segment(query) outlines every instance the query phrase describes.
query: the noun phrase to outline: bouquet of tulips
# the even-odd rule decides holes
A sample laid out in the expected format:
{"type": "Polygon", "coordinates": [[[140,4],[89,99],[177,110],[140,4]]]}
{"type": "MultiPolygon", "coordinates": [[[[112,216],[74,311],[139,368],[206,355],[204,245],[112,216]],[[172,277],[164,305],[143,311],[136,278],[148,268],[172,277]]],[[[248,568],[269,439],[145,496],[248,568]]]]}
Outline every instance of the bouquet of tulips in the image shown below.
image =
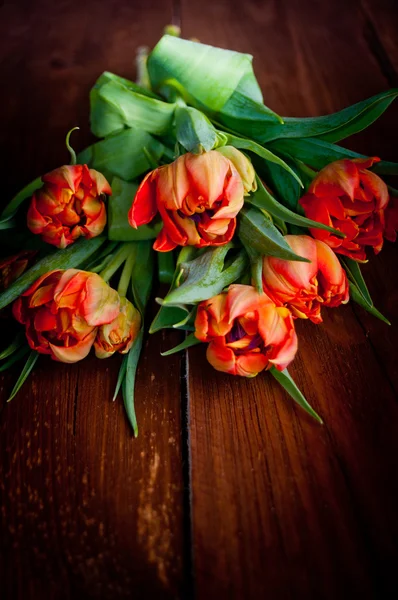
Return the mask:
{"type": "Polygon", "coordinates": [[[134,401],[134,380],[145,331],[144,317],[155,278],[170,285],[149,328],[149,334],[168,327],[185,331],[184,341],[165,355],[202,343],[207,344],[207,359],[216,370],[250,378],[266,370],[314,417],[321,421],[290,377],[288,367],[297,352],[296,318],[322,323],[322,308],[336,307],[352,299],[378,318],[388,322],[374,306],[359,268],[371,251],[380,253],[385,239],[395,241],[398,224],[398,191],[387,185],[380,175],[398,175],[398,164],[355,153],[336,143],[372,124],[398,95],[398,90],[390,90],[331,115],[312,118],[283,118],[265,105],[252,68],[252,56],[181,39],[176,31],[170,28],[151,52],[139,51],[137,84],[110,72],[102,73],[90,93],[92,133],[100,140],[76,155],[68,134],[66,140],[71,162],[39,177],[15,196],[0,215],[0,316],[12,304],[12,314],[22,328],[0,354],[1,371],[25,358],[21,374],[9,398],[14,398],[41,353],[70,364],[84,359],[93,348],[99,360],[117,353],[124,354],[114,397],[121,391],[129,420],[137,435],[134,401]]]}

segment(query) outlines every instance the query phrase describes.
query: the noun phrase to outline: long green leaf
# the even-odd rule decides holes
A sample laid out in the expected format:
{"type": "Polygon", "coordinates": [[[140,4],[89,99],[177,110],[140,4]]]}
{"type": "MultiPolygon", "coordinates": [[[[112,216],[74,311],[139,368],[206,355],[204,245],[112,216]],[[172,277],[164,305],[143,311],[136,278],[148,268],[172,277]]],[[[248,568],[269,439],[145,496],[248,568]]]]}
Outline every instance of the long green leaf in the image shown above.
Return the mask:
{"type": "Polygon", "coordinates": [[[342,256],[341,255],[340,259],[345,269],[350,280],[354,282],[358,288],[364,298],[369,304],[373,305],[373,303],[359,266],[358,262],[348,257],[342,256]]]}
{"type": "Polygon", "coordinates": [[[273,367],[269,371],[271,374],[292,398],[296,402],[309,414],[314,418],[321,424],[324,424],[320,417],[310,405],[302,393],[299,389],[290,375],[287,369],[280,371],[273,367]]]}
{"type": "Polygon", "coordinates": [[[142,327],[130,350],[124,359],[126,362],[125,374],[122,385],[122,392],[124,404],[128,419],[134,433],[134,437],[138,437],[138,426],[136,417],[134,400],[135,398],[135,385],[136,373],[143,342],[143,329],[142,327]]]}
{"type": "Polygon", "coordinates": [[[174,259],[173,252],[157,252],[158,272],[159,282],[166,284],[171,284],[173,280],[176,265],[174,259]]]}
{"type": "Polygon", "coordinates": [[[350,295],[351,299],[365,309],[369,313],[374,316],[388,325],[391,325],[390,321],[385,317],[375,308],[373,304],[368,302],[361,292],[357,285],[353,281],[349,281],[350,295]]]}
{"type": "Polygon", "coordinates": [[[27,360],[16,383],[13,388],[7,402],[10,402],[16,395],[28,377],[32,370],[40,355],[35,351],[31,351],[27,360]]]}
{"type": "Polygon", "coordinates": [[[309,262],[308,259],[301,257],[294,253],[284,238],[272,223],[270,219],[265,216],[263,212],[254,207],[244,207],[239,214],[239,222],[238,235],[245,247],[251,247],[260,254],[264,256],[266,255],[273,256],[287,260],[309,262]]]}
{"type": "Polygon", "coordinates": [[[96,252],[106,240],[105,236],[101,236],[89,240],[85,239],[80,239],[65,249],[56,251],[40,260],[24,273],[15,281],[4,292],[0,294],[0,310],[12,302],[31,286],[39,277],[50,271],[57,269],[63,269],[76,268],[85,260],[96,252]]]}
{"type": "Polygon", "coordinates": [[[0,365],[0,372],[3,372],[7,370],[29,353],[30,349],[28,345],[27,344],[19,348],[19,350],[12,354],[5,362],[0,365]]]}
{"type": "Polygon", "coordinates": [[[19,332],[11,344],[0,353],[0,360],[3,360],[7,358],[13,354],[27,341],[23,332],[19,332]]]}
{"type": "Polygon", "coordinates": [[[257,189],[246,201],[260,209],[266,211],[274,217],[276,217],[288,223],[302,227],[322,229],[332,232],[338,237],[344,237],[344,234],[333,228],[300,215],[292,211],[277,201],[268,191],[264,186],[257,175],[257,189]]]}
{"type": "Polygon", "coordinates": [[[303,187],[300,177],[297,174],[286,162],[266,148],[264,148],[252,140],[240,138],[236,136],[223,132],[219,132],[227,136],[228,144],[233,146],[236,148],[252,152],[256,154],[263,159],[279,166],[283,168],[303,187]]]}
{"type": "Polygon", "coordinates": [[[376,95],[333,114],[319,117],[301,118],[284,118],[284,124],[269,124],[260,131],[256,140],[262,143],[268,143],[274,140],[282,138],[296,138],[315,137],[338,140],[353,134],[374,122],[386,109],[389,105],[398,95],[398,90],[392,89],[376,95]]]}
{"type": "Polygon", "coordinates": [[[194,333],[191,333],[186,337],[184,341],[173,348],[165,352],[161,353],[162,356],[168,356],[189,348],[201,343],[197,338],[196,338],[194,333]]]}
{"type": "Polygon", "coordinates": [[[135,304],[140,311],[143,317],[150,295],[153,283],[154,261],[154,250],[153,252],[151,241],[140,241],[135,243],[135,252],[136,252],[134,265],[131,278],[131,284],[133,296],[135,304]]]}

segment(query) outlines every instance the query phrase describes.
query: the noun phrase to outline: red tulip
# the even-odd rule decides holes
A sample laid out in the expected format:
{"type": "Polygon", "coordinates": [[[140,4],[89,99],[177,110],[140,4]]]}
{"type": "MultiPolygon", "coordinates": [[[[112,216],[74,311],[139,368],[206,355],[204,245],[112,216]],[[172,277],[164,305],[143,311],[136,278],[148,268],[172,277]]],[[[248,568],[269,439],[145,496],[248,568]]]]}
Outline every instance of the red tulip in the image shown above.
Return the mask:
{"type": "Polygon", "coordinates": [[[120,311],[116,317],[111,323],[102,325],[99,327],[94,344],[96,356],[99,358],[106,358],[117,352],[125,354],[129,351],[139,331],[141,323],[141,319],[139,311],[123,296],[120,302],[120,311]]]}
{"type": "Polygon", "coordinates": [[[338,253],[343,254],[361,262],[366,260],[365,246],[373,246],[375,254],[379,252],[383,245],[383,235],[385,228],[385,211],[389,202],[388,187],[376,174],[366,169],[381,159],[375,158],[368,159],[340,160],[328,165],[320,171],[311,184],[307,193],[300,201],[307,217],[324,224],[331,226],[345,234],[346,238],[339,238],[329,232],[319,229],[311,229],[312,236],[323,241],[338,253]]]}
{"type": "Polygon", "coordinates": [[[26,251],[22,251],[15,255],[0,260],[0,291],[2,291],[9,287],[26,269],[37,252],[27,250],[26,251]]]}
{"type": "Polygon", "coordinates": [[[118,293],[107,285],[99,275],[74,269],[69,269],[65,271],[57,270],[47,273],[41,277],[14,302],[13,309],[14,317],[26,327],[26,335],[30,347],[40,353],[49,355],[55,360],[68,363],[74,363],[86,357],[94,342],[99,326],[113,321],[120,311],[120,299],[118,293]]]}
{"type": "Polygon", "coordinates": [[[210,343],[207,349],[207,359],[214,368],[231,374],[252,377],[264,369],[274,366],[279,370],[286,368],[294,358],[297,348],[297,338],[291,313],[286,307],[278,307],[264,294],[259,294],[252,286],[236,284],[230,286],[227,292],[223,292],[214,297],[199,304],[195,324],[195,336],[201,341],[210,343]]]}
{"type": "MultiPolygon", "coordinates": [[[[192,245],[198,247],[224,245],[232,239],[236,226],[236,215],[243,206],[245,189],[241,178],[232,161],[215,150],[198,155],[188,153],[181,156],[171,164],[160,167],[148,174],[139,187],[129,213],[129,223],[134,229],[151,221],[159,211],[163,222],[163,227],[154,244],[154,249],[163,252],[171,250],[178,246],[192,245]]],[[[249,161],[242,155],[244,160],[249,161]]]]}
{"type": "Polygon", "coordinates": [[[349,301],[349,288],[346,274],[333,250],[323,242],[304,235],[288,235],[284,238],[295,253],[312,261],[308,263],[284,260],[268,256],[263,258],[263,290],[274,301],[277,306],[287,306],[294,316],[300,318],[308,318],[315,323],[322,323],[321,312],[321,306],[335,307],[349,301]]]}
{"type": "Polygon", "coordinates": [[[33,195],[27,216],[27,226],[33,233],[41,235],[43,240],[59,248],[65,248],[81,236],[91,238],[100,235],[104,229],[106,222],[106,211],[103,199],[105,194],[111,195],[112,191],[108,182],[102,174],[84,165],[65,165],[41,177],[44,185],[38,190],[33,195]]]}

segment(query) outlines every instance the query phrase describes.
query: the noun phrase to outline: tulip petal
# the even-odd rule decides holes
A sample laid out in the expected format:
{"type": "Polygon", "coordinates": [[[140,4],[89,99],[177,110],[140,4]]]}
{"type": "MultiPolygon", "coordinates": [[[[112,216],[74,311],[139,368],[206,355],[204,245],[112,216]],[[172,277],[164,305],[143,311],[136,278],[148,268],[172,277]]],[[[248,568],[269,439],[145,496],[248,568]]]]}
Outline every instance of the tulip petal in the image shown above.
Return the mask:
{"type": "Polygon", "coordinates": [[[246,355],[238,356],[236,360],[236,375],[247,377],[254,377],[260,372],[265,369],[269,362],[267,356],[261,353],[252,353],[246,355]]]}
{"type": "Polygon", "coordinates": [[[185,159],[185,164],[191,184],[195,188],[198,196],[202,196],[208,207],[211,208],[214,202],[222,196],[224,187],[224,182],[230,167],[230,162],[226,158],[216,151],[210,151],[199,155],[189,153],[184,155],[185,159]]]}
{"type": "Polygon", "coordinates": [[[236,375],[236,358],[233,350],[226,346],[223,339],[219,342],[212,341],[208,346],[206,353],[206,357],[208,361],[216,370],[236,375]]]}
{"type": "Polygon", "coordinates": [[[156,185],[157,169],[148,174],[144,179],[138,189],[128,214],[128,218],[130,225],[134,228],[149,223],[155,216],[157,212],[156,195],[156,185]]]}
{"type": "Polygon", "coordinates": [[[106,283],[102,279],[98,274],[90,274],[85,283],[85,297],[81,305],[82,313],[88,325],[97,326],[108,323],[114,320],[119,312],[120,308],[120,299],[117,291],[113,289],[106,283]]]}
{"type": "Polygon", "coordinates": [[[72,364],[83,359],[88,355],[96,337],[97,330],[96,328],[91,332],[82,340],[73,346],[67,347],[56,346],[55,344],[49,344],[52,354],[52,358],[60,362],[72,364]]]}

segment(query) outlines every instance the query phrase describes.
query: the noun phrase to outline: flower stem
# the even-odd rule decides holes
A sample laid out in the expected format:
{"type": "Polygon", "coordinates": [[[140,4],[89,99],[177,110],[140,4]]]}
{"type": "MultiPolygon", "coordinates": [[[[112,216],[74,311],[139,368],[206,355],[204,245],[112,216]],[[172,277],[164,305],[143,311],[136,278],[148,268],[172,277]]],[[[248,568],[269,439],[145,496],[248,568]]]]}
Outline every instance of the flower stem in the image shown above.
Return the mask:
{"type": "Polygon", "coordinates": [[[121,297],[125,297],[127,294],[127,292],[135,262],[136,255],[135,251],[130,253],[125,262],[123,270],[120,278],[118,287],[117,291],[121,297]]]}
{"type": "Polygon", "coordinates": [[[317,174],[317,171],[311,168],[300,160],[296,160],[295,162],[301,171],[308,176],[311,180],[314,179],[317,174]]]}
{"type": "Polygon", "coordinates": [[[134,247],[133,243],[128,242],[124,243],[116,253],[110,262],[99,274],[107,283],[108,281],[126,260],[132,251],[134,247]]]}

